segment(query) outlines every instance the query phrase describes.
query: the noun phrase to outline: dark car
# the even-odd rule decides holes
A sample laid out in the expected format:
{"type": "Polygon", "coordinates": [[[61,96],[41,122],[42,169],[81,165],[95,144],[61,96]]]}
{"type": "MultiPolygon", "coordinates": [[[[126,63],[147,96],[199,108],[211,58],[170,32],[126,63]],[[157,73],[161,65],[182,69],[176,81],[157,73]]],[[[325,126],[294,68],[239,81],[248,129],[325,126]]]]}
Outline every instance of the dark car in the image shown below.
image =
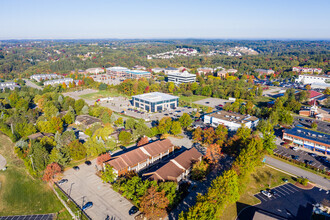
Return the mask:
{"type": "Polygon", "coordinates": [[[209,104],[209,102],[206,102],[204,103],[209,104]]]}
{"type": "Polygon", "coordinates": [[[129,215],[132,215],[138,212],[139,210],[136,206],[132,206],[130,210],[129,211],[129,215]]]}
{"type": "Polygon", "coordinates": [[[77,166],[75,166],[72,168],[76,171],[79,171],[81,169],[77,166]]]}
{"type": "Polygon", "coordinates": [[[274,190],[269,190],[270,193],[274,196],[278,195],[276,194],[278,193],[274,190]]]}
{"type": "Polygon", "coordinates": [[[292,155],[292,159],[297,160],[300,158],[298,155],[292,155]]]}
{"type": "Polygon", "coordinates": [[[85,164],[89,166],[92,164],[91,161],[85,161],[85,164]]]}
{"type": "Polygon", "coordinates": [[[120,147],[123,151],[127,151],[127,148],[124,146],[120,146],[120,147]]]}
{"type": "Polygon", "coordinates": [[[87,202],[82,208],[83,211],[88,209],[92,207],[93,205],[93,203],[91,202],[87,202]]]}
{"type": "Polygon", "coordinates": [[[66,179],[60,179],[62,180],[58,181],[58,184],[61,185],[69,181],[66,179]]]}
{"type": "Polygon", "coordinates": [[[283,180],[283,182],[287,183],[288,181],[288,179],[286,178],[281,179],[283,180]]]}
{"type": "Polygon", "coordinates": [[[306,163],[309,165],[311,165],[315,162],[311,160],[307,160],[306,163]]]}

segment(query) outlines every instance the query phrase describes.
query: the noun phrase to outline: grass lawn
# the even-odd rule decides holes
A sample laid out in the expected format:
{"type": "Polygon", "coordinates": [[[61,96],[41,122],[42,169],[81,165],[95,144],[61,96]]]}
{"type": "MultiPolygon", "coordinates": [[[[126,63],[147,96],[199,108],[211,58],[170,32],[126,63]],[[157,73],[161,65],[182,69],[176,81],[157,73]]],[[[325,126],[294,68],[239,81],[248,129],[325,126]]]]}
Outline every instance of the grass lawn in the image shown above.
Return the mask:
{"type": "Polygon", "coordinates": [[[48,185],[44,183],[40,180],[34,179],[28,174],[22,161],[15,156],[13,149],[13,144],[8,137],[0,133],[0,152],[7,160],[7,171],[0,171],[0,216],[13,215],[47,214],[50,213],[58,213],[57,219],[68,219],[70,218],[69,214],[57,198],[48,185]]]}
{"type": "Polygon", "coordinates": [[[95,100],[99,98],[112,97],[116,97],[120,96],[125,97],[131,98],[130,97],[120,93],[114,90],[109,91],[107,90],[99,90],[98,92],[86,94],[79,96],[84,99],[95,100]]]}
{"type": "Polygon", "coordinates": [[[288,182],[295,183],[291,176],[288,175],[264,165],[265,166],[258,167],[251,175],[244,194],[242,194],[239,201],[226,207],[226,208],[221,219],[228,220],[232,220],[236,219],[238,213],[244,208],[251,205],[257,205],[260,201],[255,197],[253,195],[267,188],[269,188],[267,184],[270,184],[270,188],[283,184],[282,178],[286,178],[290,181],[288,182]]]}
{"type": "Polygon", "coordinates": [[[258,96],[260,97],[255,97],[254,100],[254,104],[255,102],[256,106],[260,107],[267,106],[267,102],[269,102],[275,100],[274,98],[266,96],[258,96]]]}
{"type": "Polygon", "coordinates": [[[193,102],[198,101],[209,97],[197,95],[193,95],[191,96],[179,96],[179,100],[187,102],[193,102]]]}

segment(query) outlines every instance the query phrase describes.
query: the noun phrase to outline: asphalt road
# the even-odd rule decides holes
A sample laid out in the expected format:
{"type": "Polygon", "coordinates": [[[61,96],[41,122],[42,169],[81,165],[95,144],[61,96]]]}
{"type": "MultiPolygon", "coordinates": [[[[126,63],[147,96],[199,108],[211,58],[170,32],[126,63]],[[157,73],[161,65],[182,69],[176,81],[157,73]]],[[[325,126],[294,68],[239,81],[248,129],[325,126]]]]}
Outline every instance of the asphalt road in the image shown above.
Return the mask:
{"type": "Polygon", "coordinates": [[[254,196],[262,202],[259,205],[253,206],[246,209],[241,212],[237,219],[240,220],[248,220],[252,219],[256,211],[269,215],[277,219],[290,219],[309,220],[312,213],[312,204],[320,203],[325,199],[329,199],[329,191],[322,190],[316,187],[310,190],[304,190],[297,187],[291,184],[285,184],[271,189],[277,193],[270,198],[269,198],[264,195],[259,193],[254,196]]]}
{"type": "Polygon", "coordinates": [[[307,171],[294,166],[276,159],[266,156],[266,163],[272,166],[282,170],[300,177],[308,178],[310,181],[323,187],[328,190],[330,189],[330,180],[307,171]]]}
{"type": "Polygon", "coordinates": [[[41,90],[42,90],[42,87],[39,86],[27,79],[25,79],[25,82],[27,86],[41,90]]]}

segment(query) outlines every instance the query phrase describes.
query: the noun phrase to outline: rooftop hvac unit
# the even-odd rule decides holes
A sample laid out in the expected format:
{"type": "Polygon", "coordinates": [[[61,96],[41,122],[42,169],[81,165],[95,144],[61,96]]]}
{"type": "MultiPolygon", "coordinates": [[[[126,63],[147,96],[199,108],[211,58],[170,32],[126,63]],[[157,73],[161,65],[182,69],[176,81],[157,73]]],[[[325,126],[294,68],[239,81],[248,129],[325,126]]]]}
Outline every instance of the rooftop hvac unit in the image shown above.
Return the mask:
{"type": "Polygon", "coordinates": [[[300,130],[296,130],[300,133],[302,131],[300,130]]]}

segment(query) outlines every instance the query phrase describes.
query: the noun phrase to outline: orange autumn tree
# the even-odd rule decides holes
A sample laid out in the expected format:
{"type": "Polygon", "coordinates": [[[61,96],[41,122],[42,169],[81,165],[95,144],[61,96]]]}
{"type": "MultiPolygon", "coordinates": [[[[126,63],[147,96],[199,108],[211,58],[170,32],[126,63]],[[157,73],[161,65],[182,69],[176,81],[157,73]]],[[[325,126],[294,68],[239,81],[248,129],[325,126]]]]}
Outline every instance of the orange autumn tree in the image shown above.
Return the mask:
{"type": "Polygon", "coordinates": [[[60,173],[62,169],[61,168],[58,163],[52,163],[48,165],[47,166],[44,172],[43,179],[43,180],[48,182],[49,181],[53,179],[56,174],[60,173]]]}
{"type": "Polygon", "coordinates": [[[207,148],[205,158],[209,160],[212,163],[216,163],[221,157],[221,153],[222,155],[221,150],[222,150],[220,146],[217,144],[210,144],[207,148]]]}
{"type": "Polygon", "coordinates": [[[140,211],[144,213],[148,218],[157,217],[161,217],[165,215],[166,213],[166,208],[167,208],[169,204],[169,200],[167,199],[165,195],[165,191],[163,189],[161,192],[157,192],[157,190],[155,186],[151,186],[147,191],[147,192],[142,198],[140,204],[140,211]]]}
{"type": "Polygon", "coordinates": [[[145,136],[141,138],[137,144],[137,146],[141,146],[147,144],[149,142],[148,137],[145,136]]]}

